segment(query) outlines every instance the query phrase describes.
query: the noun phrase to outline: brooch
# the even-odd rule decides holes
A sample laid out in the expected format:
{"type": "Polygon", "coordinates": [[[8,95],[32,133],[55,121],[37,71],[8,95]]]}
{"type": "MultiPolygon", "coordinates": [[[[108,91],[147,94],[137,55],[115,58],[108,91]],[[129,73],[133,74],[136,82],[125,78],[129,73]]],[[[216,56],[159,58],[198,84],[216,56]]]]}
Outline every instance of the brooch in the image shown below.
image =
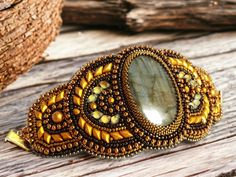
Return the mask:
{"type": "Polygon", "coordinates": [[[221,119],[222,112],[221,103],[221,92],[217,91],[209,74],[204,70],[191,64],[185,57],[171,50],[159,50],[145,46],[135,46],[123,50],[116,55],[112,55],[104,56],[87,64],[76,73],[68,83],[59,86],[49,91],[40,97],[32,106],[29,111],[27,126],[16,133],[10,130],[5,141],[9,141],[25,149],[43,156],[63,156],[77,153],[81,151],[85,151],[92,155],[104,158],[118,158],[135,154],[145,149],[161,149],[170,148],[175,146],[184,140],[191,141],[198,141],[205,137],[209,132],[213,124],[221,119]]]}

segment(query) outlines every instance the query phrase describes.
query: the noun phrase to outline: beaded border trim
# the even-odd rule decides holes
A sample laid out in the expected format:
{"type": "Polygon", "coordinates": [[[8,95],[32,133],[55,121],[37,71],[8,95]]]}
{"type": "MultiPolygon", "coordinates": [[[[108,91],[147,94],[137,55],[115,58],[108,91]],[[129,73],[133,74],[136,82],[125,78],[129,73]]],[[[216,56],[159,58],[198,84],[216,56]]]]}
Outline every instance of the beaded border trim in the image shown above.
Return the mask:
{"type": "Polygon", "coordinates": [[[84,151],[99,157],[116,158],[133,155],[147,148],[158,149],[163,149],[173,147],[185,139],[189,141],[198,141],[205,137],[208,133],[213,124],[221,119],[222,112],[221,105],[221,92],[217,91],[210,76],[204,70],[194,66],[184,57],[174,51],[168,50],[159,50],[146,46],[134,46],[123,50],[116,55],[105,56],[89,63],[80,69],[72,78],[68,83],[51,90],[40,97],[37,101],[30,109],[28,116],[28,123],[26,127],[21,130],[18,136],[10,132],[6,139],[24,148],[44,156],[62,156],[84,151]],[[131,62],[139,56],[147,56],[153,59],[163,67],[168,74],[175,88],[176,92],[177,108],[178,112],[172,124],[165,126],[159,126],[152,123],[141,113],[130,91],[128,79],[128,73],[131,62]]]}

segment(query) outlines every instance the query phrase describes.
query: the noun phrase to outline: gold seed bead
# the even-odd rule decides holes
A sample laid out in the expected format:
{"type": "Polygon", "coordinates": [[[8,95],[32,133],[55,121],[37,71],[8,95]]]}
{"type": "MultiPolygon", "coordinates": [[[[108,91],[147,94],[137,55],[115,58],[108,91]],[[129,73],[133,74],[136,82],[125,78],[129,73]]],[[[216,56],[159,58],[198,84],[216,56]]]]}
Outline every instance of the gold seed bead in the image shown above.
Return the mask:
{"type": "Polygon", "coordinates": [[[92,102],[94,103],[90,103],[90,108],[93,110],[95,110],[97,107],[96,103],[92,102]]]}
{"type": "Polygon", "coordinates": [[[115,101],[113,97],[109,97],[108,100],[108,102],[111,104],[115,102],[113,101],[115,101]]]}
{"type": "Polygon", "coordinates": [[[73,113],[76,115],[80,114],[80,110],[76,108],[74,110],[73,108],[73,113]]]}
{"type": "Polygon", "coordinates": [[[63,119],[63,113],[62,115],[61,111],[57,111],[53,113],[52,116],[52,120],[56,123],[60,123],[63,119]]]}

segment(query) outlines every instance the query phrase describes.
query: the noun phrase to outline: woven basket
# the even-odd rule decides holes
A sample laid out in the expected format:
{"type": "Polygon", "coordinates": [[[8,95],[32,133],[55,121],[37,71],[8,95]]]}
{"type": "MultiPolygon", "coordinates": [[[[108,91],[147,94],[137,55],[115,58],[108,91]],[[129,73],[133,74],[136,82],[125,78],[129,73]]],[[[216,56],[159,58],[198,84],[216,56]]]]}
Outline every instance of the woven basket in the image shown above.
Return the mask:
{"type": "Polygon", "coordinates": [[[0,91],[4,89],[7,85],[13,82],[17,77],[19,75],[25,72],[31,68],[31,66],[40,61],[42,58],[41,56],[49,44],[55,37],[58,33],[62,22],[60,17],[63,1],[64,0],[4,0],[0,2],[0,91]]]}

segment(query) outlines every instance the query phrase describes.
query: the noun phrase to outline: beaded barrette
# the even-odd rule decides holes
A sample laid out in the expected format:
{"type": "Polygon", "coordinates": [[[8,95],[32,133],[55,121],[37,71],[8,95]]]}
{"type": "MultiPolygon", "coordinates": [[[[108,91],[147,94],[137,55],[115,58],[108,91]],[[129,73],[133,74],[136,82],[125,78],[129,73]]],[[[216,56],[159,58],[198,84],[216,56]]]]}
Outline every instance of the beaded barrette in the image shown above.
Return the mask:
{"type": "Polygon", "coordinates": [[[17,133],[10,131],[6,138],[6,140],[14,143],[27,150],[46,156],[62,156],[84,151],[99,157],[117,158],[134,154],[148,148],[153,149],[160,149],[173,147],[185,139],[191,141],[197,141],[203,138],[207,135],[213,124],[221,118],[222,111],[221,106],[221,92],[217,91],[210,76],[204,70],[194,66],[184,57],[177,53],[170,50],[159,50],[144,46],[136,46],[125,49],[116,55],[104,56],[88,64],[79,70],[68,83],[51,90],[40,97],[30,109],[28,116],[28,125],[17,133]]]}

